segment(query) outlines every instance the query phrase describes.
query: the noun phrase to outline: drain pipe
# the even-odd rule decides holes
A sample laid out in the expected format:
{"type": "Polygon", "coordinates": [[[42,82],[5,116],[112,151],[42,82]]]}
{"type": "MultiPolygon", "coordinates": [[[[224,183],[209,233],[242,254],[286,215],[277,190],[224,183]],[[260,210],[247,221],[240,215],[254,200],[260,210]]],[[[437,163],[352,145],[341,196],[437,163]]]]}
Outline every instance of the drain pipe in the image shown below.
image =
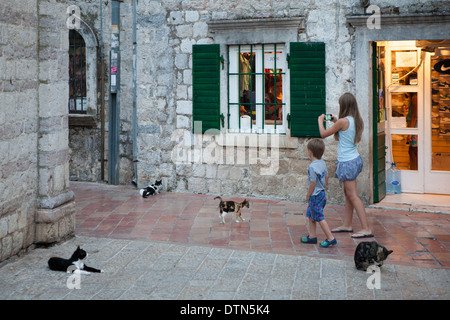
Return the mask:
{"type": "Polygon", "coordinates": [[[110,61],[110,80],[109,119],[109,137],[108,141],[109,145],[108,170],[108,183],[115,185],[119,184],[119,147],[120,125],[120,2],[123,0],[112,0],[111,17],[111,38],[110,61]]]}
{"type": "Polygon", "coordinates": [[[132,39],[133,43],[133,140],[133,154],[134,174],[134,178],[131,182],[138,187],[138,177],[137,166],[138,162],[137,157],[137,132],[138,128],[137,119],[137,41],[136,30],[137,26],[136,24],[136,20],[137,0],[133,0],[133,35],[132,39]]]}
{"type": "Polygon", "coordinates": [[[104,54],[103,31],[103,9],[102,11],[103,4],[103,0],[99,0],[100,4],[100,18],[101,22],[100,31],[100,66],[101,70],[100,75],[100,95],[101,103],[100,107],[101,129],[101,181],[105,181],[105,175],[104,171],[105,167],[105,115],[104,92],[104,70],[105,66],[104,61],[104,54]]]}

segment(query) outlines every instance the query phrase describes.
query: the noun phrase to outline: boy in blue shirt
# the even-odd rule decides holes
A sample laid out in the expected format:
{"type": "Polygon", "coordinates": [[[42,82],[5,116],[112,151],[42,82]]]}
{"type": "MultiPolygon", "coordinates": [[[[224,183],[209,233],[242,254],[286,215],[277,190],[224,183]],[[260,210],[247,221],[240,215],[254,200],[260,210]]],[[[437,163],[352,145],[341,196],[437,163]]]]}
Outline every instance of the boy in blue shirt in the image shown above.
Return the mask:
{"type": "Polygon", "coordinates": [[[303,243],[317,244],[316,229],[316,222],[319,224],[327,239],[318,245],[325,248],[336,245],[337,241],[333,236],[327,223],[324,218],[323,211],[326,204],[326,196],[325,192],[328,182],[328,173],[325,162],[321,159],[325,149],[325,145],[322,139],[313,138],[315,139],[310,140],[307,146],[308,153],[311,163],[308,168],[308,184],[309,186],[306,198],[308,202],[307,215],[310,234],[306,237],[303,237],[299,240],[303,243]]]}

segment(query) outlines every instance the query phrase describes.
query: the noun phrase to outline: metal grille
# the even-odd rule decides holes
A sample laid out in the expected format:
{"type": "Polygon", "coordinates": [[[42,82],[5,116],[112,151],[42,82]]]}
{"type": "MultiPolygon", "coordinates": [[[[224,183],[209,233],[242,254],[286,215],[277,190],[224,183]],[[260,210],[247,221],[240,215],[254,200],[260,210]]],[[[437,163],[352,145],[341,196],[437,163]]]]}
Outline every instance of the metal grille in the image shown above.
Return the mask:
{"type": "Polygon", "coordinates": [[[86,101],[86,47],[85,42],[80,34],[74,30],[70,30],[69,33],[69,106],[68,104],[69,113],[78,113],[85,114],[87,110],[86,101]]]}
{"type": "MultiPolygon", "coordinates": [[[[228,68],[228,90],[230,90],[230,80],[234,78],[237,79],[237,88],[239,97],[239,101],[230,101],[230,92],[228,92],[228,115],[230,118],[230,108],[234,105],[238,105],[239,120],[238,125],[240,132],[242,127],[242,119],[246,116],[250,118],[250,132],[256,132],[260,129],[264,130],[265,125],[271,125],[275,131],[278,126],[283,124],[283,107],[285,104],[283,100],[282,83],[285,72],[277,64],[277,58],[281,53],[276,44],[268,45],[260,44],[262,45],[237,46],[238,58],[238,65],[237,72],[230,72],[230,68],[228,68]],[[270,58],[272,62],[270,66],[265,65],[265,59],[270,58]],[[255,53],[255,49],[263,53],[258,58],[255,53]],[[255,59],[261,59],[260,63],[255,63],[255,59]],[[256,78],[261,76],[262,80],[258,82],[256,78]],[[257,118],[263,119],[258,123],[257,118]],[[259,118],[256,113],[261,113],[259,118]]],[[[228,47],[228,62],[230,53],[230,47],[228,47]]],[[[229,125],[230,130],[230,121],[228,121],[229,125]]]]}

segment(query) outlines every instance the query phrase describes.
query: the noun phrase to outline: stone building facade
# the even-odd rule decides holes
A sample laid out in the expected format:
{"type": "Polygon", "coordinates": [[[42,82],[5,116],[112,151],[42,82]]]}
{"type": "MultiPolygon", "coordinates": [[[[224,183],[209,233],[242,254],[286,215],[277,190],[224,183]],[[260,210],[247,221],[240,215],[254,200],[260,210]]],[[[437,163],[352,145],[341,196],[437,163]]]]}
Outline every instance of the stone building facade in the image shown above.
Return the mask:
{"type": "Polygon", "coordinates": [[[67,4],[61,1],[23,1],[2,2],[0,6],[0,170],[0,261],[17,254],[35,244],[47,244],[59,241],[72,234],[75,227],[75,208],[73,200],[74,196],[69,187],[69,160],[67,99],[68,31],[65,25],[67,4]]]}
{"type": "MultiPolygon", "coordinates": [[[[282,119],[284,126],[280,134],[264,134],[233,131],[230,101],[230,50],[251,50],[257,46],[278,44],[286,61],[291,49],[291,43],[324,43],[326,89],[322,94],[326,113],[338,114],[338,99],[343,92],[351,92],[356,95],[365,124],[365,131],[358,149],[364,160],[364,169],[358,179],[358,191],[364,203],[372,203],[374,199],[373,135],[371,41],[383,40],[430,39],[447,39],[448,35],[433,23],[448,24],[449,4],[445,1],[362,1],[350,0],[334,2],[313,0],[303,1],[181,1],[177,0],[159,1],[143,0],[137,1],[135,18],[133,20],[133,0],[120,2],[120,95],[119,182],[124,183],[136,182],[140,188],[161,178],[166,191],[279,198],[303,201],[306,194],[308,157],[306,151],[309,136],[293,136],[287,117],[292,116],[289,80],[292,74],[284,60],[285,104],[282,119]],[[197,45],[219,44],[219,55],[222,59],[219,74],[221,123],[214,134],[194,134],[195,109],[193,59],[193,48],[197,45]],[[136,119],[133,118],[133,31],[136,30],[136,119]],[[380,30],[365,23],[377,12],[387,20],[380,30]],[[374,35],[371,40],[366,41],[362,34],[374,35]],[[375,5],[374,11],[366,11],[369,4],[375,5]],[[426,19],[438,14],[439,20],[426,19]]],[[[88,106],[97,121],[94,129],[70,127],[71,163],[71,178],[98,182],[100,164],[98,159],[100,145],[99,100],[88,106]]],[[[72,3],[80,7],[82,16],[99,39],[100,35],[99,1],[77,1],[72,3]]],[[[103,3],[103,27],[104,51],[108,62],[111,37],[111,2],[107,1],[103,3]]],[[[325,159],[331,176],[334,176],[337,142],[330,137],[326,142],[325,159]]],[[[328,198],[331,203],[344,203],[343,192],[336,179],[330,179],[328,198]]],[[[106,68],[106,107],[108,102],[109,69],[106,68]]],[[[111,147],[106,127],[105,150],[111,147]]],[[[107,106],[104,111],[108,120],[107,106]]]]}
{"type": "MultiPolygon", "coordinates": [[[[375,150],[376,124],[373,111],[372,43],[377,41],[449,39],[450,10],[448,1],[390,0],[365,1],[279,0],[228,1],[224,0],[127,0],[123,1],[103,0],[22,0],[0,3],[0,261],[36,243],[51,243],[71,234],[74,229],[74,205],[69,180],[108,181],[112,175],[121,184],[136,183],[139,188],[162,178],[164,191],[189,192],[230,196],[263,197],[303,201],[306,195],[308,158],[306,148],[316,116],[301,114],[315,98],[324,113],[338,114],[338,98],[346,91],[356,95],[365,124],[365,130],[358,148],[364,162],[364,168],[358,179],[358,191],[365,204],[373,203],[376,184],[375,150]],[[81,75],[86,87],[81,90],[81,109],[72,113],[71,68],[70,54],[72,46],[70,34],[82,39],[81,75]],[[297,51],[304,55],[313,46],[318,53],[308,57],[313,73],[319,71],[320,84],[309,87],[298,78],[295,66],[300,60],[297,51]],[[216,76],[214,81],[201,79],[201,71],[210,58],[202,58],[205,50],[218,56],[207,73],[216,76]],[[198,96],[212,97],[211,108],[200,105],[198,96]],[[255,62],[254,70],[243,75],[241,65],[255,62]],[[67,23],[70,16],[78,24],[72,34],[67,23]],[[294,105],[299,96],[305,95],[305,107],[294,105]],[[199,118],[203,127],[200,131],[196,122],[199,118]],[[270,87],[276,91],[260,94],[270,87]],[[212,89],[199,89],[198,83],[212,89]],[[375,18],[375,26],[366,24],[375,18]],[[376,24],[381,14],[381,26],[376,24]]],[[[334,176],[337,142],[329,137],[324,156],[330,175],[334,176]]],[[[330,203],[344,203],[343,192],[336,179],[330,179],[328,198],[330,203]]]]}

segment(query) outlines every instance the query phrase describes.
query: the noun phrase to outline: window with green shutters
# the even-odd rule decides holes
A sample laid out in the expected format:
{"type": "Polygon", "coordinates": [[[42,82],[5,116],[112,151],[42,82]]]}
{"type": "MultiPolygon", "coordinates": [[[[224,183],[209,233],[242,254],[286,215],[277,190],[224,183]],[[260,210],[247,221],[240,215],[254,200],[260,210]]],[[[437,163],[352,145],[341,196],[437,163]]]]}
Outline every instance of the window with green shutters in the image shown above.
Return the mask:
{"type": "MultiPolygon", "coordinates": [[[[325,43],[308,43],[296,42],[290,44],[290,49],[286,59],[289,72],[289,87],[285,89],[290,91],[290,102],[286,105],[287,120],[291,136],[298,137],[320,137],[316,118],[321,114],[326,112],[325,59],[325,43]]],[[[224,117],[221,113],[220,102],[220,80],[221,64],[220,47],[217,43],[208,45],[193,45],[193,110],[194,132],[200,132],[199,127],[200,122],[202,133],[210,129],[220,130],[224,124],[224,117]]],[[[260,115],[257,111],[258,104],[249,102],[250,117],[257,124],[256,116],[260,115]],[[250,108],[254,105],[254,110],[250,108]]],[[[230,130],[230,109],[230,100],[229,105],[225,107],[223,113],[228,114],[227,121],[230,130]]],[[[281,125],[284,117],[280,117],[279,123],[274,116],[274,125],[281,125]]],[[[279,110],[284,110],[285,101],[281,101],[279,110]]],[[[257,88],[257,80],[251,83],[251,88],[257,88]]],[[[261,122],[261,127],[265,130],[268,126],[261,122]]],[[[250,126],[252,133],[257,126],[253,127],[251,121],[250,126]]],[[[270,105],[269,103],[261,102],[261,106],[270,105]]],[[[280,45],[273,52],[279,52],[280,45]]],[[[250,57],[254,53],[250,47],[250,57]]],[[[242,79],[241,71],[237,75],[242,79]]],[[[230,88],[228,88],[227,95],[230,95],[230,88]]],[[[252,71],[251,75],[259,73],[252,71]]],[[[238,80],[239,87],[242,81],[238,80]]],[[[239,131],[242,125],[238,125],[239,131]]],[[[259,112],[264,115],[263,111],[259,112]]]]}
{"type": "MultiPolygon", "coordinates": [[[[220,46],[217,44],[212,44],[208,45],[193,45],[193,132],[204,133],[211,129],[220,130],[220,46]]],[[[219,133],[216,130],[211,132],[219,133]]]]}
{"type": "Polygon", "coordinates": [[[325,43],[308,43],[296,42],[290,44],[290,53],[288,59],[288,66],[290,70],[290,111],[289,120],[291,136],[300,137],[320,137],[317,121],[317,117],[326,112],[326,98],[325,94],[326,90],[325,81],[325,43]]]}

